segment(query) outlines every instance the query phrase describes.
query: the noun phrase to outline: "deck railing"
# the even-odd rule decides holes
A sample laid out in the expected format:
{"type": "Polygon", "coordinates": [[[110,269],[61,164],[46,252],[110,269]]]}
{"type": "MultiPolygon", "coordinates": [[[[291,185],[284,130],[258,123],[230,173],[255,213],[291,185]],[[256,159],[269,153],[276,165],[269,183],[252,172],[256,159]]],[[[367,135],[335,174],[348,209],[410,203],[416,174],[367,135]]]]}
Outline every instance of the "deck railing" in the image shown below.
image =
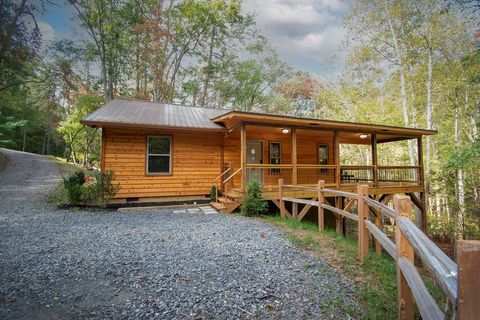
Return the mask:
{"type": "MultiPolygon", "coordinates": [[[[369,252],[369,234],[371,234],[378,244],[397,262],[397,283],[399,319],[414,319],[415,303],[423,319],[445,319],[445,315],[428,291],[414,262],[414,252],[419,256],[425,268],[436,281],[448,301],[445,314],[449,309],[455,319],[476,319],[480,313],[480,305],[477,300],[480,293],[480,282],[477,274],[480,267],[480,241],[459,241],[457,248],[458,265],[454,262],[417,227],[411,221],[412,202],[408,196],[398,195],[394,197],[394,209],[369,197],[368,192],[368,185],[358,185],[356,193],[346,192],[325,187],[325,181],[319,181],[316,187],[292,185],[285,185],[280,178],[278,182],[279,204],[281,217],[302,220],[308,210],[315,205],[318,209],[318,222],[320,231],[324,230],[324,218],[325,210],[332,212],[336,217],[338,221],[348,218],[358,223],[358,258],[363,263],[368,256],[369,252]],[[383,232],[380,224],[371,221],[369,213],[373,211],[377,216],[384,214],[395,220],[395,243],[383,232]],[[285,196],[285,192],[293,189],[315,191],[318,197],[311,199],[298,199],[285,196]],[[305,205],[300,214],[294,216],[285,208],[285,201],[305,205]],[[335,206],[326,201],[328,196],[337,199],[345,198],[349,200],[346,206],[342,207],[337,200],[335,206]],[[356,213],[352,210],[356,206],[356,213]]],[[[341,232],[338,227],[337,223],[337,232],[341,232]]]]}
{"type": "Polygon", "coordinates": [[[247,180],[259,180],[267,189],[272,186],[276,186],[278,178],[282,178],[288,184],[316,185],[319,180],[325,180],[326,184],[336,186],[357,184],[362,183],[376,186],[398,184],[421,185],[420,173],[421,167],[417,166],[377,166],[365,166],[343,165],[339,166],[333,165],[299,164],[296,165],[296,172],[293,164],[246,164],[245,168],[247,180]],[[337,176],[337,170],[341,173],[337,176]]]}

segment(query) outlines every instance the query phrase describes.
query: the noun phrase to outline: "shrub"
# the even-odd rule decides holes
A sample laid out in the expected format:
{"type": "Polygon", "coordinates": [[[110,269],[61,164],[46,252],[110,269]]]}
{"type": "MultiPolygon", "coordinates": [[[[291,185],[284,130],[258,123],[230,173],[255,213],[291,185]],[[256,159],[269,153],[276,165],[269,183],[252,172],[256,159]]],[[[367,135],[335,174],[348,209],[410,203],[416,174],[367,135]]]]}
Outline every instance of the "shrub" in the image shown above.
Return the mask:
{"type": "Polygon", "coordinates": [[[256,181],[251,181],[247,186],[247,191],[244,197],[244,200],[241,207],[241,212],[248,216],[252,216],[264,214],[268,211],[268,202],[262,198],[261,193],[261,185],[256,181]]]}
{"type": "Polygon", "coordinates": [[[85,181],[85,175],[84,171],[80,170],[78,170],[68,177],[63,179],[64,186],[67,191],[68,199],[71,203],[76,204],[81,202],[82,198],[83,185],[85,181]]]}
{"type": "Polygon", "coordinates": [[[216,201],[216,193],[217,189],[216,185],[212,185],[210,192],[210,201],[212,202],[216,201]]]}
{"type": "Polygon", "coordinates": [[[108,200],[114,196],[118,192],[119,186],[117,185],[113,185],[112,182],[114,175],[113,171],[88,173],[87,175],[81,170],[74,173],[64,180],[64,186],[67,191],[68,197],[70,204],[94,204],[104,206],[108,200]]]}

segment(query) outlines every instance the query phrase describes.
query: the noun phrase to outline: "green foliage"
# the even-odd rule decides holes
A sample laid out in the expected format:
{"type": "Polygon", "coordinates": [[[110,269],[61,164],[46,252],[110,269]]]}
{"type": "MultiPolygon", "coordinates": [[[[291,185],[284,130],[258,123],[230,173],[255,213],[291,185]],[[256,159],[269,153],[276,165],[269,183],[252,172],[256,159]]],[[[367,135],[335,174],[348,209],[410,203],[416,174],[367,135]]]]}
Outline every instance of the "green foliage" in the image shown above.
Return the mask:
{"type": "Polygon", "coordinates": [[[212,185],[210,191],[210,195],[209,197],[211,202],[217,201],[216,200],[216,195],[217,187],[216,185],[212,185]]]}
{"type": "MultiPolygon", "coordinates": [[[[102,206],[106,205],[107,201],[115,195],[119,189],[119,185],[113,185],[112,181],[114,177],[114,173],[112,171],[102,172],[97,172],[85,174],[84,170],[79,170],[66,178],[64,178],[63,185],[67,193],[69,203],[74,205],[79,204],[89,204],[102,206]]],[[[59,195],[55,198],[61,198],[62,194],[62,190],[57,189],[56,192],[59,195]]]]}
{"type": "Polygon", "coordinates": [[[93,112],[105,103],[105,99],[102,97],[87,95],[83,95],[76,100],[75,107],[72,113],[63,121],[59,123],[58,131],[63,137],[68,147],[66,157],[67,161],[71,161],[76,164],[81,164],[87,167],[91,167],[98,163],[100,155],[99,156],[100,148],[100,135],[97,128],[91,128],[81,124],[80,121],[84,119],[87,115],[93,112]]]}
{"type": "Polygon", "coordinates": [[[247,186],[247,191],[244,197],[243,202],[241,206],[241,212],[248,216],[255,216],[259,215],[264,214],[268,211],[268,202],[262,198],[261,191],[261,186],[259,182],[255,181],[250,181],[247,186]]]}
{"type": "Polygon", "coordinates": [[[82,170],[78,170],[73,174],[66,178],[64,178],[63,182],[64,186],[68,193],[68,199],[72,204],[76,204],[80,203],[83,199],[82,195],[83,193],[83,186],[85,182],[85,174],[82,170]]]}

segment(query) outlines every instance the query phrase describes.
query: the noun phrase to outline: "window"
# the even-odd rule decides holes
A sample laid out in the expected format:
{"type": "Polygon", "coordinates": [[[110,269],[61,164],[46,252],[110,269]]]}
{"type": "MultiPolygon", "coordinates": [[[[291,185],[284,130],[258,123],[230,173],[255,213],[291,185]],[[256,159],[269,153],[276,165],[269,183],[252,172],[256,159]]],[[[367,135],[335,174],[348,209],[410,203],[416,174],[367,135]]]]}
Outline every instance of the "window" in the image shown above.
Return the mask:
{"type": "MultiPolygon", "coordinates": [[[[280,164],[281,162],[281,147],[280,142],[270,142],[269,147],[269,152],[270,164],[280,164]]],[[[271,168],[270,170],[270,174],[280,174],[281,169],[279,168],[271,168]]]]}
{"type": "Polygon", "coordinates": [[[171,137],[167,136],[148,136],[147,143],[147,174],[167,174],[171,173],[171,137]]]}
{"type": "MultiPolygon", "coordinates": [[[[318,164],[321,165],[328,165],[328,145],[323,144],[319,144],[318,147],[318,164]]],[[[328,169],[320,169],[320,173],[328,173],[328,169]]]]}

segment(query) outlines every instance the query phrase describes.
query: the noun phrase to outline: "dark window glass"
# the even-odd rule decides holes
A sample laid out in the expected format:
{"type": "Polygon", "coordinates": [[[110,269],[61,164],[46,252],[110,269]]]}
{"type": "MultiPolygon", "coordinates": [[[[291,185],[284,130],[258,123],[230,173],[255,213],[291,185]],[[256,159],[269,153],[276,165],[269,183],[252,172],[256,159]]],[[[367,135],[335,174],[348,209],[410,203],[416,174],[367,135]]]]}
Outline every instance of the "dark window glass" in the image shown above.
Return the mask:
{"type": "MultiPolygon", "coordinates": [[[[324,145],[320,144],[319,146],[318,144],[318,164],[321,165],[328,165],[328,145],[324,145]]],[[[328,169],[320,169],[320,172],[323,173],[328,173],[328,169]]]]}
{"type": "Polygon", "coordinates": [[[171,161],[171,138],[167,136],[152,136],[148,138],[147,155],[148,159],[147,168],[147,173],[170,173],[171,171],[170,165],[171,161]]]}
{"type": "Polygon", "coordinates": [[[169,173],[170,171],[170,157],[168,156],[158,156],[150,155],[148,159],[148,165],[149,173],[169,173]]]}
{"type": "MultiPolygon", "coordinates": [[[[280,143],[278,142],[270,142],[270,164],[280,164],[281,162],[281,150],[280,143]]],[[[280,174],[280,170],[282,169],[276,168],[271,168],[270,171],[271,174],[280,174]]]]}
{"type": "Polygon", "coordinates": [[[157,136],[153,137],[149,137],[149,154],[164,154],[162,155],[170,154],[170,137],[162,137],[157,136]]]}

